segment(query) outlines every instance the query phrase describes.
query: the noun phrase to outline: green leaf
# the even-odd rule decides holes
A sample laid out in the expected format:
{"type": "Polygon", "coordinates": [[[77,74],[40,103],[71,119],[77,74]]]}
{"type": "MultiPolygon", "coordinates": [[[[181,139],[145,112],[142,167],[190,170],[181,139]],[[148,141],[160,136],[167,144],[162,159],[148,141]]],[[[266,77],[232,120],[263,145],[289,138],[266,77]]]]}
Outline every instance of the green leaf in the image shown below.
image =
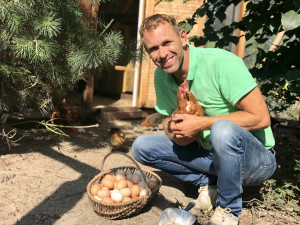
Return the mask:
{"type": "Polygon", "coordinates": [[[183,29],[188,33],[192,30],[193,26],[190,24],[186,22],[182,22],[178,23],[178,26],[182,29],[183,29]]]}
{"type": "Polygon", "coordinates": [[[289,11],[282,16],[281,22],[285,30],[287,31],[295,29],[300,26],[300,15],[295,12],[296,11],[291,10],[289,11]]]}
{"type": "Polygon", "coordinates": [[[300,70],[289,70],[286,74],[286,80],[290,82],[300,79],[300,70]]]}

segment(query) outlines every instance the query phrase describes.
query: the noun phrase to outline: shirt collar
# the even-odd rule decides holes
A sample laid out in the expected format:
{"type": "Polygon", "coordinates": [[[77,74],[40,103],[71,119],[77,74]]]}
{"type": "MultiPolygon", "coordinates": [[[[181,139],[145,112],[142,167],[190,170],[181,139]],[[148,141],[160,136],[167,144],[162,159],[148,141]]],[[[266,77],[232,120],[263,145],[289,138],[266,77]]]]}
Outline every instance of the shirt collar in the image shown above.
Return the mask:
{"type": "Polygon", "coordinates": [[[188,43],[189,51],[189,70],[187,78],[188,82],[190,80],[194,80],[195,75],[197,70],[197,63],[196,50],[195,52],[196,48],[195,47],[189,44],[188,43]]]}

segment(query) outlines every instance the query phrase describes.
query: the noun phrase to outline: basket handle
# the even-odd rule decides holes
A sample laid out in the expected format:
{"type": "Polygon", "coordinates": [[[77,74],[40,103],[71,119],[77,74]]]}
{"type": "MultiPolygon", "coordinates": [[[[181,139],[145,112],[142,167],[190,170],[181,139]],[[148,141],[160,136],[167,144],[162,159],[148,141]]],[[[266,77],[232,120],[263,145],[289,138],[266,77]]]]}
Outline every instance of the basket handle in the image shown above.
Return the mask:
{"type": "Polygon", "coordinates": [[[115,151],[111,152],[106,155],[105,156],[102,161],[100,169],[101,168],[102,173],[103,171],[103,169],[105,161],[110,155],[115,154],[120,154],[126,157],[132,161],[140,172],[142,176],[142,178],[145,184],[146,188],[146,195],[147,197],[149,193],[148,192],[148,187],[147,183],[143,170],[141,168],[133,158],[127,154],[119,151],[115,151]]]}

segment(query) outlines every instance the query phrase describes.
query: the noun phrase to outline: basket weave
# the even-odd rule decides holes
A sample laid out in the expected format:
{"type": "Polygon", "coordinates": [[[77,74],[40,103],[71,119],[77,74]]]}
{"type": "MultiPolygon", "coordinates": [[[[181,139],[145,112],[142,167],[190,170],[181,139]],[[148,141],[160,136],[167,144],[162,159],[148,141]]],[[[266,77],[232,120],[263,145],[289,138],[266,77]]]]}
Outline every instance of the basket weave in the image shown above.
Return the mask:
{"type": "Polygon", "coordinates": [[[93,209],[98,215],[107,219],[122,219],[138,213],[153,197],[157,194],[162,183],[161,179],[158,175],[153,172],[146,169],[141,169],[139,165],[135,161],[132,157],[122,152],[112,152],[107,154],[104,158],[102,162],[101,169],[102,172],[97,175],[89,182],[87,186],[87,190],[89,201],[93,209]],[[128,202],[120,203],[105,203],[99,200],[95,199],[91,193],[91,186],[96,183],[100,183],[106,174],[112,174],[121,169],[125,171],[129,169],[133,172],[137,170],[141,171],[142,178],[145,184],[146,188],[146,195],[135,199],[128,202]],[[126,166],[118,167],[103,171],[104,162],[111,154],[120,154],[130,159],[136,166],[126,166]],[[157,187],[150,192],[148,192],[148,185],[147,187],[146,177],[150,178],[154,177],[158,183],[157,187]]]}

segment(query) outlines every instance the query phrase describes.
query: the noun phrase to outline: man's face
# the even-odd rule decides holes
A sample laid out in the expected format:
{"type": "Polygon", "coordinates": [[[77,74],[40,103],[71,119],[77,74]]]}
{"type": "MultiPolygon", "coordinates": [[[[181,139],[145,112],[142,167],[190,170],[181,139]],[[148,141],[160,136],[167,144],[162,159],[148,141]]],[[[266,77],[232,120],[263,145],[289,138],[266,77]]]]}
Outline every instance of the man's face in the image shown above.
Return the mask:
{"type": "Polygon", "coordinates": [[[180,30],[180,36],[178,36],[169,23],[165,22],[166,23],[160,23],[157,28],[149,31],[146,30],[144,33],[144,41],[145,47],[149,55],[155,64],[156,65],[164,70],[167,74],[174,74],[178,71],[180,73],[183,60],[183,47],[186,46],[187,42],[186,34],[184,30],[180,30]]]}

